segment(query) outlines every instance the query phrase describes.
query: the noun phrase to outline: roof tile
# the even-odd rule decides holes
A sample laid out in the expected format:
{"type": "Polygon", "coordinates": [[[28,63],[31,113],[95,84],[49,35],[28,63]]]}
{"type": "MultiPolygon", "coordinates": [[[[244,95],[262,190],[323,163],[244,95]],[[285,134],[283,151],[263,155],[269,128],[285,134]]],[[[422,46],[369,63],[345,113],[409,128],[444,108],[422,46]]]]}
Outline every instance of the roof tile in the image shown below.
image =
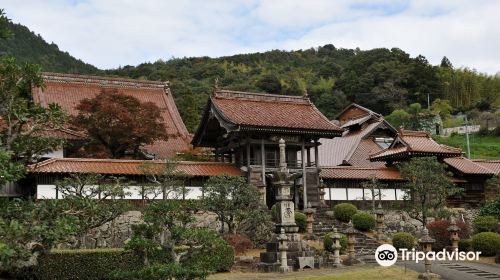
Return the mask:
{"type": "Polygon", "coordinates": [[[133,96],[137,98],[142,102],[154,102],[162,111],[162,116],[165,123],[168,135],[176,135],[171,137],[166,141],[157,141],[151,145],[145,147],[147,152],[155,154],[161,158],[166,158],[175,156],[177,152],[188,150],[191,137],[186,128],[179,114],[171,93],[166,82],[135,80],[96,76],[52,73],[42,73],[45,83],[45,89],[37,88],[33,89],[33,98],[35,102],[43,106],[47,106],[52,103],[57,103],[70,115],[75,115],[79,112],[75,109],[83,99],[92,98],[99,94],[103,88],[117,88],[122,94],[133,96]]]}
{"type": "MultiPolygon", "coordinates": [[[[126,160],[110,159],[94,159],[72,158],[53,158],[36,164],[30,165],[28,169],[30,173],[92,173],[116,175],[143,175],[149,167],[152,173],[156,171],[161,172],[167,162],[163,161],[126,160]]],[[[220,176],[224,175],[231,176],[242,176],[241,170],[230,164],[214,162],[196,162],[183,161],[174,163],[176,172],[192,176],[220,176]]]]}

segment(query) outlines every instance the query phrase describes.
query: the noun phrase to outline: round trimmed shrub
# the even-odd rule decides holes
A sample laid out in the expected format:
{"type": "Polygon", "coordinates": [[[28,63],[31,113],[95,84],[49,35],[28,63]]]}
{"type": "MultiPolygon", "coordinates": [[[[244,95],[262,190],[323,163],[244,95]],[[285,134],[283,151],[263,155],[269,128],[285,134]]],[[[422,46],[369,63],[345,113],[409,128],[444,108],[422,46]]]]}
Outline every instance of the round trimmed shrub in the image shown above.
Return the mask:
{"type": "MultiPolygon", "coordinates": [[[[450,237],[450,233],[447,229],[450,225],[450,220],[437,220],[432,222],[427,225],[427,229],[429,230],[429,235],[436,240],[432,246],[433,250],[440,251],[446,247],[451,245],[450,237]]],[[[466,239],[470,237],[469,229],[466,224],[461,221],[456,221],[456,225],[461,229],[458,234],[461,239],[466,239]]]]}
{"type": "Polygon", "coordinates": [[[224,240],[231,246],[233,247],[236,254],[241,254],[248,250],[249,249],[253,248],[253,244],[251,240],[247,237],[241,234],[227,234],[223,236],[224,240]]]}
{"type": "Polygon", "coordinates": [[[295,212],[294,217],[295,215],[295,221],[297,225],[299,228],[299,232],[303,233],[304,232],[306,231],[307,223],[307,219],[306,215],[300,212],[295,212]]]}
{"type": "Polygon", "coordinates": [[[356,214],[357,210],[356,206],[352,204],[348,203],[339,203],[341,204],[337,204],[334,208],[334,214],[335,218],[343,222],[349,222],[354,214],[356,214]]]}
{"type": "MultiPolygon", "coordinates": [[[[333,253],[333,243],[332,234],[330,233],[331,234],[326,234],[323,240],[323,242],[324,250],[333,253]]],[[[347,236],[341,233],[339,233],[340,237],[340,243],[341,247],[340,250],[340,254],[344,254],[347,249],[347,236]]]]}
{"type": "Polygon", "coordinates": [[[475,234],[472,238],[472,246],[475,251],[479,251],[482,252],[481,255],[486,256],[494,256],[497,252],[498,248],[500,248],[500,234],[492,232],[483,232],[481,233],[475,234]]]}
{"type": "Polygon", "coordinates": [[[498,221],[496,217],[492,216],[479,216],[473,221],[475,233],[488,232],[495,232],[498,227],[498,221]]]}
{"type": "Polygon", "coordinates": [[[357,213],[352,216],[352,220],[354,228],[355,228],[362,231],[367,231],[371,230],[376,227],[375,226],[375,217],[372,215],[364,211],[358,211],[357,213]]]}
{"type": "Polygon", "coordinates": [[[393,235],[392,242],[393,246],[398,250],[401,248],[411,249],[415,247],[416,239],[414,236],[409,233],[403,232],[398,232],[393,235]]]}
{"type": "Polygon", "coordinates": [[[461,251],[466,252],[471,251],[472,247],[472,240],[470,239],[460,239],[458,243],[458,247],[459,251],[461,251]]]}

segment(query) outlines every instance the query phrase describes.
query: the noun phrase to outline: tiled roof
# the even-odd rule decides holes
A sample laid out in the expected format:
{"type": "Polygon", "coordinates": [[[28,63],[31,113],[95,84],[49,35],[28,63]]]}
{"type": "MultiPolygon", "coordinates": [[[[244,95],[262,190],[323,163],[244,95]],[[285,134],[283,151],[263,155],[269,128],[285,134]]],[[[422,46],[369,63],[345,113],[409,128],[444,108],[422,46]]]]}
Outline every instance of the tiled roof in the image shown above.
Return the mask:
{"type": "Polygon", "coordinates": [[[60,139],[71,140],[82,140],[86,138],[86,135],[82,132],[81,132],[66,128],[60,128],[62,129],[50,130],[41,132],[41,136],[60,139]]]}
{"type": "Polygon", "coordinates": [[[400,130],[397,137],[394,141],[390,148],[384,150],[374,154],[370,155],[370,160],[375,161],[384,161],[387,159],[399,159],[414,155],[437,155],[449,157],[456,157],[461,155],[462,151],[461,149],[439,144],[434,141],[427,132],[419,131],[400,130]]]}
{"type": "Polygon", "coordinates": [[[500,172],[500,160],[490,160],[478,159],[474,159],[476,160],[471,160],[476,164],[477,164],[494,172],[495,175],[498,175],[500,172]]]}
{"type": "Polygon", "coordinates": [[[341,135],[342,129],[329,121],[310,101],[307,97],[299,96],[291,96],[233,91],[223,90],[219,90],[211,97],[211,101],[220,114],[226,121],[239,126],[243,129],[248,128],[267,128],[301,130],[309,130],[320,131],[334,135],[341,135]]]}
{"type": "Polygon", "coordinates": [[[371,178],[374,176],[379,180],[393,180],[391,181],[403,180],[400,176],[400,171],[396,168],[381,167],[377,168],[348,166],[336,166],[334,167],[322,167],[320,174],[320,177],[326,179],[345,179],[366,180],[371,178]]]}
{"type": "Polygon", "coordinates": [[[57,103],[70,115],[77,115],[76,107],[83,99],[92,98],[99,94],[103,88],[115,88],[120,92],[126,95],[134,96],[142,102],[154,102],[162,111],[162,116],[166,126],[167,134],[172,135],[168,141],[157,141],[151,145],[145,146],[147,152],[155,154],[161,158],[167,158],[176,155],[177,152],[181,152],[189,149],[190,136],[179,114],[171,93],[166,82],[135,80],[106,77],[51,73],[43,73],[45,84],[45,89],[37,88],[33,88],[33,97],[34,101],[43,106],[47,106],[52,103],[57,103]]]}
{"type": "Polygon", "coordinates": [[[343,136],[331,139],[324,138],[320,139],[319,153],[321,156],[319,160],[319,166],[334,166],[344,164],[359,165],[357,166],[370,167],[383,166],[383,164],[375,163],[369,161],[369,155],[382,150],[371,138],[367,137],[381,125],[386,123],[383,119],[379,119],[374,122],[368,124],[360,130],[354,131],[355,132],[346,131],[343,136]]]}
{"type": "Polygon", "coordinates": [[[452,158],[448,158],[444,159],[444,162],[453,168],[459,171],[464,174],[489,174],[494,176],[495,172],[476,163],[466,158],[462,157],[456,157],[452,158]]]}
{"type": "MultiPolygon", "coordinates": [[[[144,174],[145,166],[147,166],[147,170],[153,171],[157,169],[160,173],[165,165],[165,161],[120,160],[114,159],[93,159],[71,158],[52,158],[29,166],[28,168],[30,173],[93,173],[104,174],[127,175],[140,175],[144,174]]],[[[236,167],[230,164],[213,162],[194,162],[183,161],[175,163],[177,172],[193,176],[219,176],[223,175],[234,176],[242,176],[242,172],[236,167]]]]}

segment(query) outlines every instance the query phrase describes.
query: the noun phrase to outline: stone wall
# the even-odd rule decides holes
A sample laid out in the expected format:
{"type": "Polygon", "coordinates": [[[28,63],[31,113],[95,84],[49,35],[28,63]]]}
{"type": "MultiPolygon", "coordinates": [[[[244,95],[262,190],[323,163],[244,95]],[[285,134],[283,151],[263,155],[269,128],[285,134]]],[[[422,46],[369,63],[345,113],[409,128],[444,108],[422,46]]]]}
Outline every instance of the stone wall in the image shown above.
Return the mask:
{"type": "MultiPolygon", "coordinates": [[[[91,230],[87,233],[73,240],[67,244],[61,244],[56,248],[61,249],[74,249],[79,248],[83,249],[104,248],[112,248],[123,247],[132,235],[131,225],[143,223],[142,213],[139,211],[128,211],[115,219],[97,228],[91,230]]],[[[199,227],[210,228],[216,230],[220,230],[220,224],[217,220],[215,214],[208,212],[199,212],[194,215],[196,220],[194,224],[195,227],[199,227]]]]}

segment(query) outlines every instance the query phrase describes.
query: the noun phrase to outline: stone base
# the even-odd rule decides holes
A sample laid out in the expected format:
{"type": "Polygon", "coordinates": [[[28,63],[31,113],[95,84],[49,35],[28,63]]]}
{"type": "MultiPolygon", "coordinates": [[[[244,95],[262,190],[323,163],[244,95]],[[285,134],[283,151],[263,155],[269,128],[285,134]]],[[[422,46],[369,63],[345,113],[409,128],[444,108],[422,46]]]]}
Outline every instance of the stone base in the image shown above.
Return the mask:
{"type": "MultiPolygon", "coordinates": [[[[321,266],[321,261],[315,257],[315,251],[309,248],[298,233],[287,234],[288,237],[287,262],[291,270],[297,270],[305,267],[318,268],[321,266]]],[[[274,236],[273,241],[266,244],[266,252],[260,253],[260,262],[257,267],[259,272],[278,272],[280,265],[280,258],[279,243],[274,236]]]]}
{"type": "Polygon", "coordinates": [[[284,267],[280,266],[279,268],[279,272],[282,273],[290,272],[292,271],[292,267],[288,266],[284,267]]]}
{"type": "Polygon", "coordinates": [[[437,274],[431,273],[426,273],[428,272],[419,274],[418,279],[430,280],[433,279],[441,279],[441,276],[437,274]]]}

